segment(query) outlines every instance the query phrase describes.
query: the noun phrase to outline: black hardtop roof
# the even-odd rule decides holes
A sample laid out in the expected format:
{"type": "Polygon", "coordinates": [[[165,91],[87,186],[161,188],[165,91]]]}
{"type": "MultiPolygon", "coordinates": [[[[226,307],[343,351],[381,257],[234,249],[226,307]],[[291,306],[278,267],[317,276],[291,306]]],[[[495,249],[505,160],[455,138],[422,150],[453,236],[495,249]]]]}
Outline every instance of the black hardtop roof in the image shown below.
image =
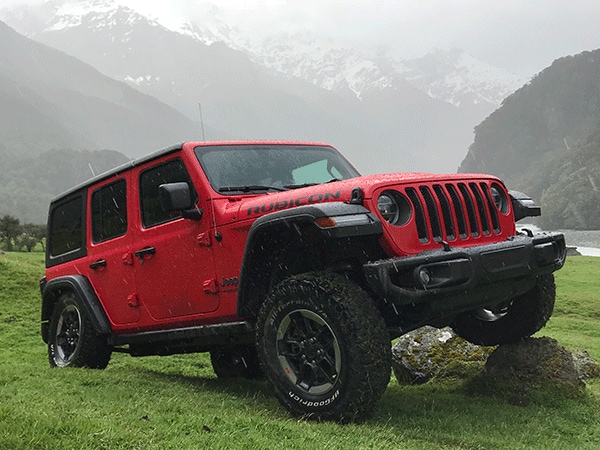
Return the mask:
{"type": "Polygon", "coordinates": [[[118,175],[123,172],[130,169],[159,157],[182,149],[183,143],[172,145],[132,160],[118,166],[103,173],[93,177],[79,184],[60,194],[51,201],[52,204],[94,184],[114,176],[118,175]]]}

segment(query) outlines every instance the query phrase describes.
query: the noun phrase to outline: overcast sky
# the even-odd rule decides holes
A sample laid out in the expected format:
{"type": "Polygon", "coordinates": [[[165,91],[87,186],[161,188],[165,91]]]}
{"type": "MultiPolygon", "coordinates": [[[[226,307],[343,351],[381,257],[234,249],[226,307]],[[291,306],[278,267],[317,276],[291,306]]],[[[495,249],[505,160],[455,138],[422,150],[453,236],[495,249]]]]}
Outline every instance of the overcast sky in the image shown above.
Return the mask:
{"type": "MultiPolygon", "coordinates": [[[[346,0],[216,0],[211,2],[223,10],[244,29],[257,32],[267,30],[318,31],[337,39],[349,41],[367,48],[375,48],[397,57],[419,57],[434,48],[459,48],[482,60],[529,78],[560,57],[600,48],[600,0],[390,0],[386,1],[346,0]]],[[[145,12],[151,12],[155,15],[191,15],[198,19],[200,2],[192,0],[116,0],[145,12]]],[[[0,0],[0,5],[37,2],[41,0],[0,0]]]]}

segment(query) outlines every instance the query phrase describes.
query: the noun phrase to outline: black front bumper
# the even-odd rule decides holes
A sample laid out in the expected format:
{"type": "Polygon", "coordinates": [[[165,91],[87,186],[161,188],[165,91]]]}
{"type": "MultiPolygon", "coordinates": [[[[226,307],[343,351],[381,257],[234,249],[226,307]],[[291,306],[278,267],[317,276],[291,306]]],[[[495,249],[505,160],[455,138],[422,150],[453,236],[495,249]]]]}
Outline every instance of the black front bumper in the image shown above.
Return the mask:
{"type": "Polygon", "coordinates": [[[363,267],[367,280],[374,291],[387,302],[396,305],[404,305],[431,302],[431,311],[435,316],[450,313],[458,313],[475,307],[497,303],[514,297],[530,290],[535,284],[537,276],[554,272],[563,266],[566,255],[564,235],[557,233],[545,233],[533,236],[519,235],[504,242],[465,248],[449,248],[426,252],[416,255],[367,263],[363,267]]]}

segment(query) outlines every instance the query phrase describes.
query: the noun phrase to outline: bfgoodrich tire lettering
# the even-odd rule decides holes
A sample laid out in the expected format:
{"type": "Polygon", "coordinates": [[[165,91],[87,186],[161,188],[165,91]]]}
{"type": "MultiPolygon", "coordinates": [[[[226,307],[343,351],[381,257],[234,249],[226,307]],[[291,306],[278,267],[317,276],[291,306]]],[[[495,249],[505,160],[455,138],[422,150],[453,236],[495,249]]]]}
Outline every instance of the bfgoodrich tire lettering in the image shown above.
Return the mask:
{"type": "Polygon", "coordinates": [[[477,345],[497,345],[515,342],[523,338],[528,337],[540,330],[547,322],[552,314],[555,301],[555,289],[554,276],[550,274],[539,276],[535,287],[529,291],[505,304],[501,304],[494,308],[487,309],[483,308],[463,314],[454,321],[452,327],[459,336],[477,345]]]}
{"type": "Polygon", "coordinates": [[[294,276],[283,281],[272,290],[260,311],[257,323],[257,346],[263,370],[279,401],[295,415],[321,420],[353,421],[360,420],[370,415],[389,382],[391,362],[390,339],[384,322],[368,295],[359,287],[341,275],[330,273],[311,273],[294,276]]]}
{"type": "Polygon", "coordinates": [[[54,367],[64,367],[68,366],[104,369],[110,360],[111,352],[105,338],[96,333],[86,312],[79,299],[71,291],[60,295],[51,318],[49,332],[48,353],[50,365],[54,367]]]}

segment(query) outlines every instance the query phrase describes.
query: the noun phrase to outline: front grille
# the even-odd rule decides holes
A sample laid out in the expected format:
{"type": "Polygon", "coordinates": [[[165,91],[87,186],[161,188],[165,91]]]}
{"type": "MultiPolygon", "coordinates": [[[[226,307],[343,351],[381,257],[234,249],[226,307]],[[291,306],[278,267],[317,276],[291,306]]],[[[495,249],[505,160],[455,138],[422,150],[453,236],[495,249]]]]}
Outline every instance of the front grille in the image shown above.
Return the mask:
{"type": "Polygon", "coordinates": [[[497,211],[487,184],[483,182],[479,183],[472,182],[466,183],[461,182],[441,184],[424,185],[406,188],[405,192],[411,203],[415,214],[415,222],[420,242],[424,244],[432,241],[436,242],[461,240],[500,233],[500,223],[497,211]]]}

